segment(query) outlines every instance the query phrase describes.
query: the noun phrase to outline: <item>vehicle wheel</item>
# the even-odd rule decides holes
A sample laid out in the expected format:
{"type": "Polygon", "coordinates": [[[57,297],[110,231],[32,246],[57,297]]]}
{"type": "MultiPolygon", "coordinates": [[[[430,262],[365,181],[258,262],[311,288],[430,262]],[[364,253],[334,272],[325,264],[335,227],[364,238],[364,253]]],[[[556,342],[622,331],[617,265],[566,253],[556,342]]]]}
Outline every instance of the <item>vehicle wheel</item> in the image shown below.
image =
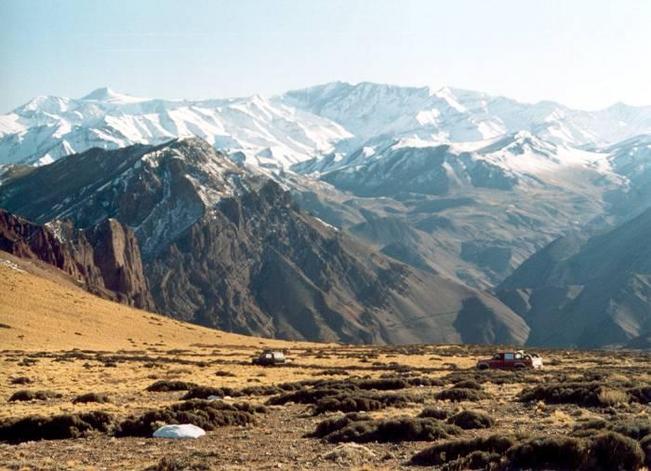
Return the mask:
{"type": "Polygon", "coordinates": [[[480,370],[484,370],[488,369],[488,365],[484,364],[480,364],[476,367],[480,370]]]}
{"type": "Polygon", "coordinates": [[[521,370],[525,368],[525,365],[521,364],[517,364],[516,366],[515,364],[515,368],[519,370],[521,370]]]}

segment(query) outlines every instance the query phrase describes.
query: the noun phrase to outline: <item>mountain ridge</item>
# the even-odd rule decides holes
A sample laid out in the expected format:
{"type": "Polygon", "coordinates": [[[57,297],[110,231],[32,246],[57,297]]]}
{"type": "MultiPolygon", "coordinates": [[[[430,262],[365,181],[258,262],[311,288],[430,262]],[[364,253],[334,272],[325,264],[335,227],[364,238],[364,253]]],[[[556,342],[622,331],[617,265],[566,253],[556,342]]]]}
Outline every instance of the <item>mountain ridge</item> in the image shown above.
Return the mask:
{"type": "Polygon", "coordinates": [[[517,315],[488,293],[483,293],[436,274],[423,272],[361,246],[348,236],[298,209],[288,192],[266,176],[238,166],[198,138],[186,138],[155,147],[141,145],[113,151],[96,149],[63,158],[48,166],[39,167],[4,182],[0,189],[0,205],[27,215],[42,223],[65,216],[84,228],[107,218],[116,218],[134,229],[143,251],[145,273],[158,310],[184,320],[236,332],[284,338],[378,343],[459,342],[524,343],[529,329],[517,315]],[[20,196],[28,192],[35,197],[28,202],[20,196]],[[475,319],[471,325],[457,320],[466,318],[475,319]],[[429,315],[433,312],[446,313],[444,317],[429,315]],[[67,185],[53,184],[65,179],[67,185]]]}

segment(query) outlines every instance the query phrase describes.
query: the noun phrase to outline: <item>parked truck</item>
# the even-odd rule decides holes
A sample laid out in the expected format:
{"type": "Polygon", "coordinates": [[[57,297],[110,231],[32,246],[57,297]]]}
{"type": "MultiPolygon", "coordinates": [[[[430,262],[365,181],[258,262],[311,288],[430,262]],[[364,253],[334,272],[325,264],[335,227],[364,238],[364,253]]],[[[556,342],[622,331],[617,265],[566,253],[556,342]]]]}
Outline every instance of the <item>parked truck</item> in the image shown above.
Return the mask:
{"type": "Polygon", "coordinates": [[[491,359],[480,359],[477,363],[477,368],[481,370],[490,369],[540,369],[543,365],[542,357],[535,353],[531,353],[520,350],[516,351],[511,351],[497,352],[491,359]]]}

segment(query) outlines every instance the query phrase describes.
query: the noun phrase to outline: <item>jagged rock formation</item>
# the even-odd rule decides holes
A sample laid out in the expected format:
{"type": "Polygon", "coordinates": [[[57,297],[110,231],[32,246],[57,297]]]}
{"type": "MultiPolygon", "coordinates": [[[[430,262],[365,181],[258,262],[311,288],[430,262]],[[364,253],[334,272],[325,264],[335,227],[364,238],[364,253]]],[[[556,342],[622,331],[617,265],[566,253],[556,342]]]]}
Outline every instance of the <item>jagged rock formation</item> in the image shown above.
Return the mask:
{"type": "Polygon", "coordinates": [[[154,304],[145,279],[138,245],[133,232],[115,220],[105,220],[85,230],[76,230],[70,222],[54,221],[45,225],[38,225],[0,209],[0,249],[19,257],[39,260],[56,267],[68,274],[90,291],[103,297],[144,309],[154,309],[154,304]]]}

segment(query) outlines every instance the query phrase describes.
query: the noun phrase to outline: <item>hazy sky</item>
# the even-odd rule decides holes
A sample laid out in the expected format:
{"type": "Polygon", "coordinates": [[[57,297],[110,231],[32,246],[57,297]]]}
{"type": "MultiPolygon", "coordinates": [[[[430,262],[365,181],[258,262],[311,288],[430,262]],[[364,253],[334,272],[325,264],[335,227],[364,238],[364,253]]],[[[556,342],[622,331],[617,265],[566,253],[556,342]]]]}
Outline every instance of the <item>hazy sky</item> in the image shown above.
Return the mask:
{"type": "Polygon", "coordinates": [[[70,0],[66,1],[0,0],[0,112],[7,111],[37,95],[49,94],[79,97],[104,84],[133,95],[172,98],[195,98],[269,94],[335,80],[354,82],[369,81],[410,85],[451,86],[480,90],[528,101],[551,99],[576,107],[594,109],[620,101],[637,105],[651,105],[651,0],[479,0],[417,1],[381,0],[211,1],[189,0],[70,0]]]}

